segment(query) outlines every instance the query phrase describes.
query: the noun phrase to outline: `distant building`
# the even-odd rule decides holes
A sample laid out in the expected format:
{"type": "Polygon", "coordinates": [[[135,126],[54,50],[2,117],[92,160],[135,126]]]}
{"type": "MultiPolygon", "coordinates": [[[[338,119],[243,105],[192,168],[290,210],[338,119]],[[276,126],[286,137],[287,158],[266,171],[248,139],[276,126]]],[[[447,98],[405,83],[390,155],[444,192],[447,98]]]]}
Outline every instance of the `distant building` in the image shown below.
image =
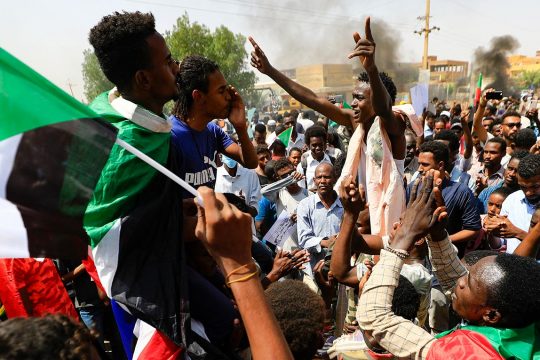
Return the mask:
{"type": "MultiPolygon", "coordinates": [[[[304,86],[310,89],[320,96],[340,96],[350,104],[352,101],[352,92],[355,82],[355,77],[353,74],[353,69],[351,64],[317,64],[301,66],[293,69],[280,70],[283,74],[304,86]]],[[[282,111],[295,108],[300,109],[306,108],[292,98],[280,88],[277,84],[272,82],[268,83],[259,83],[255,85],[255,89],[261,89],[272,90],[275,95],[280,97],[283,104],[282,111]]]]}
{"type": "Polygon", "coordinates": [[[456,82],[460,79],[464,78],[468,76],[468,62],[464,61],[452,60],[438,60],[436,56],[428,56],[428,64],[430,72],[430,83],[452,83],[456,82]]]}
{"type": "Polygon", "coordinates": [[[510,65],[509,72],[510,77],[518,77],[520,73],[527,71],[535,71],[540,70],[540,50],[536,51],[536,56],[530,57],[523,55],[512,55],[506,58],[510,65]]]}

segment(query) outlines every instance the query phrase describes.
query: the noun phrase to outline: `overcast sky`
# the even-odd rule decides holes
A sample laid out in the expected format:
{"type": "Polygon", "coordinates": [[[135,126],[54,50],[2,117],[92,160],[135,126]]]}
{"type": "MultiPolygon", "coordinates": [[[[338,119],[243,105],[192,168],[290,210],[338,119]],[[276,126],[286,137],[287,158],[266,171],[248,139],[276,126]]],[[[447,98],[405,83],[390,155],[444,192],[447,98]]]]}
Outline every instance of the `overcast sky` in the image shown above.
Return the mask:
{"type": "MultiPolygon", "coordinates": [[[[422,28],[422,22],[416,19],[425,13],[425,0],[291,0],[287,1],[269,0],[146,0],[52,0],[46,1],[4,0],[0,17],[0,46],[10,52],[67,91],[71,82],[74,95],[80,100],[83,96],[83,82],[81,73],[82,51],[90,47],[87,39],[89,30],[105,15],[119,10],[153,12],[159,32],[171,30],[176,20],[182,13],[187,12],[192,22],[197,21],[213,29],[222,24],[234,32],[253,36],[261,45],[273,63],[281,68],[324,62],[346,62],[347,51],[353,46],[351,34],[355,29],[364,34],[364,18],[370,14],[373,23],[384,21],[384,32],[395,40],[399,61],[421,61],[424,40],[412,31],[422,28]]],[[[431,25],[441,27],[440,31],[431,34],[429,53],[440,58],[471,61],[475,47],[488,45],[493,36],[511,34],[519,40],[520,46],[517,52],[532,57],[540,49],[540,44],[537,38],[538,18],[540,14],[540,0],[527,0],[510,2],[501,0],[431,0],[431,25]]]]}

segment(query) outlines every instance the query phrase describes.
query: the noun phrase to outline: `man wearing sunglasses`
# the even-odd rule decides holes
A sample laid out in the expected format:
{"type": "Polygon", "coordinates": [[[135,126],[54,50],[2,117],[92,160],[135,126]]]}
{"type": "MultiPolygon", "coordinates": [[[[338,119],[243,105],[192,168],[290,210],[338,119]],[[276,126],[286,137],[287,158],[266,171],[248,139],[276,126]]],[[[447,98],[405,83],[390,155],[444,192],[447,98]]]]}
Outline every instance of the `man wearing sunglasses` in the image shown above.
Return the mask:
{"type": "Polygon", "coordinates": [[[511,157],[513,150],[516,136],[518,132],[521,128],[521,116],[518,112],[512,111],[507,111],[502,117],[502,133],[503,137],[507,144],[506,149],[506,154],[501,161],[501,165],[506,168],[506,164],[507,165],[511,157]]]}

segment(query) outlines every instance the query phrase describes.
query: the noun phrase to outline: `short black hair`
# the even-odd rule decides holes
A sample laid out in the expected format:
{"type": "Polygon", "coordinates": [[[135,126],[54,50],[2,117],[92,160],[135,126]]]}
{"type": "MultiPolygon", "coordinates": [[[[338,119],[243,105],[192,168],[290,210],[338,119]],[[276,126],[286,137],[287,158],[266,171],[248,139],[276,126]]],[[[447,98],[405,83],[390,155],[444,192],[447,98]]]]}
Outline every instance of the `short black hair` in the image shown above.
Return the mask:
{"type": "Polygon", "coordinates": [[[317,125],[313,125],[307,129],[304,135],[304,139],[305,143],[309,146],[311,138],[314,137],[322,138],[325,143],[327,139],[327,133],[325,129],[321,126],[317,125]]]}
{"type": "Polygon", "coordinates": [[[515,190],[507,187],[500,187],[493,191],[490,195],[500,195],[505,198],[514,192],[515,192],[515,190]]]}
{"type": "Polygon", "coordinates": [[[449,164],[449,158],[450,156],[448,146],[441,142],[435,141],[430,141],[422,144],[420,147],[419,153],[426,152],[432,153],[436,162],[444,161],[445,166],[449,164]]]}
{"type": "Polygon", "coordinates": [[[271,152],[266,145],[259,144],[256,148],[256,153],[257,155],[263,153],[271,153],[271,152]]]}
{"type": "Polygon", "coordinates": [[[311,360],[315,354],[317,349],[323,345],[323,340],[321,334],[324,326],[325,310],[323,299],[302,282],[297,280],[286,280],[274,283],[265,291],[266,296],[275,315],[295,360],[311,360]]]}
{"type": "Polygon", "coordinates": [[[488,128],[490,133],[493,131],[493,127],[499,125],[503,124],[501,120],[496,118],[496,120],[495,118],[491,124],[490,124],[488,128]]]}
{"type": "Polygon", "coordinates": [[[529,151],[520,149],[520,150],[514,150],[509,161],[513,160],[511,159],[516,159],[520,160],[524,158],[529,155],[530,155],[529,151]]]}
{"type": "Polygon", "coordinates": [[[300,152],[302,155],[302,150],[300,148],[296,147],[292,147],[289,151],[288,153],[290,154],[294,151],[300,152]]]}
{"type": "Polygon", "coordinates": [[[266,131],[266,126],[263,124],[259,123],[255,125],[254,131],[261,133],[265,133],[266,131]]]}
{"type": "Polygon", "coordinates": [[[275,130],[275,134],[278,135],[282,133],[282,132],[286,130],[285,126],[282,124],[280,124],[276,126],[275,130]]]}
{"type": "Polygon", "coordinates": [[[496,143],[500,145],[500,152],[504,154],[506,153],[506,146],[507,148],[506,142],[505,140],[499,137],[495,137],[490,139],[485,143],[496,143]]]}
{"type": "Polygon", "coordinates": [[[434,135],[434,140],[445,140],[449,142],[448,148],[449,146],[450,151],[454,152],[459,150],[460,145],[459,138],[453,131],[447,129],[445,129],[434,135]]]}
{"type": "Polygon", "coordinates": [[[265,166],[264,173],[267,178],[273,180],[275,179],[275,165],[276,161],[274,160],[269,160],[265,166]]]}
{"type": "Polygon", "coordinates": [[[512,110],[511,110],[504,113],[501,118],[501,122],[504,123],[505,118],[510,117],[517,117],[521,119],[521,114],[519,112],[512,110]]]}
{"type": "Polygon", "coordinates": [[[485,257],[497,255],[499,254],[499,252],[495,250],[475,250],[464,255],[462,259],[463,262],[469,267],[473,266],[475,264],[480,260],[485,257]]]}
{"type": "Polygon", "coordinates": [[[434,124],[442,122],[442,123],[446,124],[447,122],[447,120],[446,119],[441,117],[441,116],[437,117],[436,118],[434,121],[434,124]]]}
{"type": "MultiPolygon", "coordinates": [[[[392,104],[394,104],[396,99],[397,93],[397,89],[392,79],[388,74],[384,72],[379,72],[379,76],[383,84],[390,96],[392,101],[392,104]]],[[[358,81],[366,83],[370,84],[369,83],[369,77],[367,73],[368,72],[362,72],[358,77],[358,81]]]]}
{"type": "Polygon", "coordinates": [[[345,164],[347,154],[346,152],[342,152],[335,160],[334,165],[334,169],[336,176],[337,177],[341,176],[342,171],[345,164]]]}
{"type": "Polygon", "coordinates": [[[540,266],[535,259],[504,253],[497,255],[494,264],[503,275],[501,278],[490,281],[486,279],[488,284],[487,289],[488,294],[487,301],[487,305],[491,306],[498,310],[502,316],[503,322],[501,326],[509,328],[521,328],[540,320],[540,266]]]}
{"type": "Polygon", "coordinates": [[[420,295],[416,290],[413,285],[407,278],[400,274],[398,285],[395,289],[394,294],[392,301],[392,311],[393,313],[406,319],[412,321],[416,318],[417,314],[420,304],[420,295]]]}
{"type": "Polygon", "coordinates": [[[428,118],[433,118],[433,120],[436,116],[433,112],[429,111],[426,111],[425,116],[426,120],[428,118]]]}
{"type": "Polygon", "coordinates": [[[515,137],[514,143],[516,148],[528,150],[535,144],[537,139],[535,134],[533,130],[528,128],[523,128],[525,129],[520,129],[517,133],[515,137]]]}
{"type": "Polygon", "coordinates": [[[132,12],[115,12],[116,13],[103,17],[99,23],[90,30],[89,41],[93,47],[101,68],[107,79],[113,83],[120,91],[130,88],[132,80],[136,72],[142,69],[148,69],[151,65],[151,57],[147,39],[151,35],[156,33],[154,16],[150,13],[132,12]]]}
{"type": "Polygon", "coordinates": [[[192,92],[196,89],[205,93],[208,91],[209,82],[208,77],[216,71],[219,71],[219,66],[213,61],[205,57],[197,55],[192,55],[186,57],[181,63],[179,67],[178,79],[179,95],[172,113],[177,117],[184,119],[187,117],[190,109],[193,104],[192,92]]]}
{"type": "Polygon", "coordinates": [[[540,154],[529,154],[520,161],[518,168],[518,175],[525,179],[529,179],[537,175],[540,175],[540,154]]]}
{"type": "Polygon", "coordinates": [[[493,105],[489,105],[489,103],[486,107],[486,110],[489,110],[492,114],[496,114],[497,112],[497,107],[493,105]]]}
{"type": "Polygon", "coordinates": [[[277,174],[278,171],[284,168],[289,167],[294,168],[294,167],[290,161],[286,158],[281,158],[277,160],[276,159],[274,166],[274,172],[277,174]]]}
{"type": "Polygon", "coordinates": [[[90,359],[90,354],[95,340],[88,329],[83,325],[76,322],[67,316],[59,314],[55,315],[48,315],[43,317],[13,318],[0,323],[0,359],[43,359],[47,360],[58,359],[90,359]]]}

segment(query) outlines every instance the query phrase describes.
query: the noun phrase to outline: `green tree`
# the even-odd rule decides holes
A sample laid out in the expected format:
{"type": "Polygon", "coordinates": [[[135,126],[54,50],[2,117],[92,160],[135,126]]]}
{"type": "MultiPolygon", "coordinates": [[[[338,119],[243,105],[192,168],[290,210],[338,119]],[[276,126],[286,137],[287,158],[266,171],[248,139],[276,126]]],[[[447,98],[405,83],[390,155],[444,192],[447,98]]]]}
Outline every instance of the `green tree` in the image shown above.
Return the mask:
{"type": "Polygon", "coordinates": [[[88,102],[90,102],[102,92],[112,89],[115,86],[106,78],[101,69],[97,58],[92,50],[88,49],[83,51],[84,59],[82,66],[82,71],[84,82],[84,94],[88,102]]]}
{"type": "Polygon", "coordinates": [[[525,71],[520,74],[518,80],[519,85],[523,88],[528,88],[532,86],[537,89],[540,85],[540,70],[531,70],[529,71],[525,71]]]}
{"type": "Polygon", "coordinates": [[[256,101],[257,96],[253,89],[256,78],[254,72],[249,70],[247,62],[248,58],[248,54],[244,46],[246,39],[243,35],[232,33],[226,26],[221,26],[212,31],[206,26],[195,22],[191,23],[187,14],[187,12],[178,19],[172,30],[165,33],[165,38],[174,58],[181,60],[189,55],[200,55],[211,59],[218,64],[222,73],[229,83],[236,87],[248,106],[254,106],[253,102],[256,101]]]}

